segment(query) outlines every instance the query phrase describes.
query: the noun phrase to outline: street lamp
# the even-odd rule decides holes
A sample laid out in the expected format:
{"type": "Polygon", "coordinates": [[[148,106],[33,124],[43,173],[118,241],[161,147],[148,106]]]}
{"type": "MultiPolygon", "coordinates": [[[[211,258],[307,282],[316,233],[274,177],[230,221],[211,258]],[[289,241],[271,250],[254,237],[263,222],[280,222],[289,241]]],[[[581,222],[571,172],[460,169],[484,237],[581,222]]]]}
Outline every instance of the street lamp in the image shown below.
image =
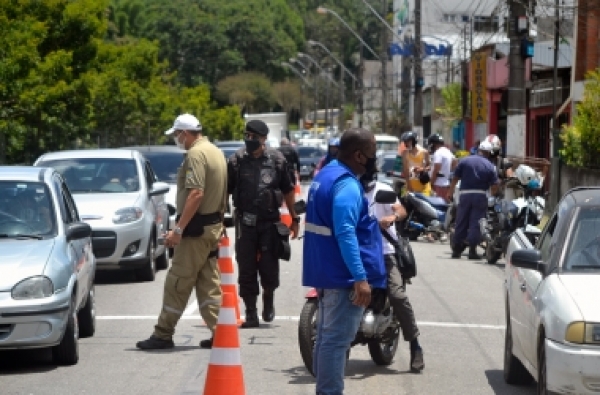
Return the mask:
{"type": "Polygon", "coordinates": [[[308,67],[298,59],[293,57],[289,59],[290,64],[291,63],[298,63],[301,67],[302,65],[303,69],[310,73],[310,68],[308,67]]]}
{"type": "Polygon", "coordinates": [[[295,74],[303,80],[303,82],[311,88],[314,86],[305,78],[303,74],[292,65],[290,63],[283,61],[281,63],[282,67],[283,66],[290,69],[295,74]]]}
{"type": "MultiPolygon", "coordinates": [[[[314,124],[316,128],[317,106],[318,108],[317,101],[317,85],[315,82],[314,86],[306,80],[302,73],[298,70],[291,64],[282,60],[281,65],[290,69],[297,75],[301,78],[306,85],[314,90],[314,124]]],[[[302,65],[307,71],[308,69],[304,65],[295,58],[291,58],[290,61],[294,61],[302,65]]]]}
{"type": "Polygon", "coordinates": [[[354,81],[357,81],[357,79],[343,64],[340,60],[336,58],[326,46],[319,42],[312,40],[308,40],[308,44],[314,47],[314,46],[318,46],[324,50],[354,81]]]}
{"type": "Polygon", "coordinates": [[[320,14],[325,14],[329,13],[333,15],[360,41],[372,54],[377,60],[381,60],[372,48],[361,38],[359,34],[354,31],[341,16],[334,11],[325,7],[319,6],[316,11],[320,14]]]}

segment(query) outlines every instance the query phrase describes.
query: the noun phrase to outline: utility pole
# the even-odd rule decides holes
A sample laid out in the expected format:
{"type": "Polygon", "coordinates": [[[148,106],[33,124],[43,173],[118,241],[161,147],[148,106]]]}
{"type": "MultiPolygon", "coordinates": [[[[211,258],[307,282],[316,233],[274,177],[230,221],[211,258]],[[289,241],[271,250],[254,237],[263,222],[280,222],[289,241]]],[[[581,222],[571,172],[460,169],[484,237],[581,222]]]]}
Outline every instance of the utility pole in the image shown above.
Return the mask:
{"type": "Polygon", "coordinates": [[[422,96],[422,85],[423,83],[421,46],[421,0],[415,0],[415,33],[414,42],[415,46],[414,63],[414,77],[415,81],[414,86],[415,91],[414,96],[413,129],[419,136],[423,137],[422,96]]]}
{"type": "Polygon", "coordinates": [[[340,67],[339,69],[340,71],[340,103],[338,113],[338,131],[341,132],[345,129],[345,121],[344,117],[345,111],[344,112],[345,100],[345,96],[344,73],[344,69],[340,67]]]}
{"type": "Polygon", "coordinates": [[[527,2],[519,0],[509,0],[509,13],[510,17],[509,26],[510,50],[509,55],[509,74],[508,97],[507,122],[507,154],[520,157],[525,157],[526,133],[526,118],[525,111],[526,107],[525,88],[525,59],[521,53],[522,39],[526,37],[529,29],[526,12],[529,5],[529,0],[527,2]]]}
{"type": "MultiPolygon", "coordinates": [[[[325,119],[325,125],[326,131],[329,124],[329,112],[330,100],[329,102],[330,94],[330,80],[328,77],[326,85],[326,98],[325,119]]],[[[329,69],[328,67],[325,71],[329,74],[329,69]]]]}
{"type": "MultiPolygon", "coordinates": [[[[558,79],[558,67],[560,28],[559,0],[555,0],[555,13],[554,36],[553,80],[552,127],[552,146],[551,169],[551,176],[550,202],[548,209],[553,211],[558,202],[560,186],[560,158],[559,151],[561,146],[560,135],[560,128],[557,111],[558,103],[559,100],[557,91],[558,79]]],[[[562,102],[562,94],[560,99],[562,102]]]]}
{"type": "MultiPolygon", "coordinates": [[[[381,132],[386,135],[387,129],[387,108],[388,110],[387,101],[387,67],[388,59],[387,52],[388,41],[387,34],[387,30],[386,26],[382,26],[382,32],[381,69],[382,74],[381,79],[381,112],[381,132]]],[[[384,18],[387,13],[387,0],[382,0],[382,15],[384,18]]]]}
{"type": "MultiPolygon", "coordinates": [[[[363,126],[364,104],[364,53],[363,51],[364,47],[361,41],[360,45],[359,56],[359,68],[358,85],[357,89],[359,90],[358,101],[357,105],[358,109],[358,116],[359,120],[358,125],[361,129],[363,126]]],[[[364,32],[364,25],[365,24],[361,23],[360,32],[361,37],[364,32]]]]}

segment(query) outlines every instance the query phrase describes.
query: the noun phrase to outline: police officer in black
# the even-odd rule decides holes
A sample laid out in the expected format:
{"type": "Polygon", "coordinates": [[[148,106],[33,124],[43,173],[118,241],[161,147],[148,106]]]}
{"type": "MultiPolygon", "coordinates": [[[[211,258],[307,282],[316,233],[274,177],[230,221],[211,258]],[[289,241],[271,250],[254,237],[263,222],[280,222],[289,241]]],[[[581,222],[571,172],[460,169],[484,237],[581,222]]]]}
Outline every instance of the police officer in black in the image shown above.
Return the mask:
{"type": "Polygon", "coordinates": [[[294,185],[290,179],[286,160],[279,150],[267,148],[265,144],[269,130],[266,124],[259,120],[253,120],[247,123],[244,135],[245,147],[239,150],[228,159],[228,193],[232,194],[235,211],[236,240],[235,247],[238,269],[239,294],[244,301],[246,309],[246,319],[241,328],[259,327],[259,323],[256,304],[259,293],[258,275],[263,289],[263,306],[262,317],[265,322],[271,322],[275,317],[274,302],[274,291],[279,285],[279,247],[281,228],[279,209],[284,199],[293,220],[290,230],[293,238],[297,238],[299,219],[294,209],[295,198],[294,185]]]}
{"type": "Polygon", "coordinates": [[[279,150],[285,158],[287,162],[288,170],[290,174],[290,178],[293,184],[296,185],[296,173],[294,172],[300,173],[300,163],[298,154],[296,150],[291,146],[290,141],[286,138],[282,138],[280,144],[279,150]]]}

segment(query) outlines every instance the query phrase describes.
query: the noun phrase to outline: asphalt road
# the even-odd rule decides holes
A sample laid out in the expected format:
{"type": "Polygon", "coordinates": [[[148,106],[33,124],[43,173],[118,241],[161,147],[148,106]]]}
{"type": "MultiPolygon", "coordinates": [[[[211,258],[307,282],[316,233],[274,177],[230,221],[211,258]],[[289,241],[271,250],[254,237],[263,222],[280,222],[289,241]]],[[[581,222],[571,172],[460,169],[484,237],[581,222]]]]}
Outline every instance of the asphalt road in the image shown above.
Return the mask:
{"type": "MultiPolygon", "coordinates": [[[[419,272],[408,292],[417,315],[426,366],[421,374],[410,374],[408,344],[402,341],[393,364],[387,367],[376,366],[371,360],[366,346],[354,346],[346,371],[346,394],[498,394],[515,395],[536,393],[533,385],[523,388],[508,386],[503,380],[504,312],[502,290],[503,278],[502,263],[492,266],[482,262],[451,259],[448,244],[418,242],[413,243],[419,272]]],[[[202,394],[210,351],[199,348],[198,343],[210,335],[200,318],[193,299],[179,324],[174,339],[177,348],[168,351],[144,352],[136,350],[135,343],[150,336],[162,303],[162,290],[166,271],[161,271],[153,283],[138,283],[127,273],[99,273],[96,284],[98,321],[96,336],[80,340],[80,362],[74,367],[60,367],[52,364],[49,352],[44,350],[0,351],[0,395],[19,394],[202,394]]],[[[241,348],[246,394],[315,394],[314,380],[304,367],[297,344],[298,317],[303,306],[305,290],[301,285],[301,241],[294,241],[292,260],[281,265],[281,286],[276,293],[276,320],[269,324],[263,323],[260,328],[240,330],[241,348]]]]}

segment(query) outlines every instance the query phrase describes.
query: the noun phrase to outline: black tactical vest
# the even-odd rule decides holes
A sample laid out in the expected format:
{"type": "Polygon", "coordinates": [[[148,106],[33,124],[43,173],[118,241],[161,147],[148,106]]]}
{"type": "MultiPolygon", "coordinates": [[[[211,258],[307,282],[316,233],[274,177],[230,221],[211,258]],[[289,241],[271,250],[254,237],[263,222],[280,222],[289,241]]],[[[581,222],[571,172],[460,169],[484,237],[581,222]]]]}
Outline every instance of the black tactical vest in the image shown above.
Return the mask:
{"type": "Polygon", "coordinates": [[[236,153],[237,164],[236,165],[236,181],[235,190],[233,194],[234,205],[238,214],[246,212],[256,214],[259,220],[278,220],[280,215],[279,210],[283,200],[283,195],[279,187],[281,180],[281,173],[282,169],[281,164],[277,163],[275,153],[267,151],[264,156],[258,158],[254,158],[244,153],[236,153]]]}

